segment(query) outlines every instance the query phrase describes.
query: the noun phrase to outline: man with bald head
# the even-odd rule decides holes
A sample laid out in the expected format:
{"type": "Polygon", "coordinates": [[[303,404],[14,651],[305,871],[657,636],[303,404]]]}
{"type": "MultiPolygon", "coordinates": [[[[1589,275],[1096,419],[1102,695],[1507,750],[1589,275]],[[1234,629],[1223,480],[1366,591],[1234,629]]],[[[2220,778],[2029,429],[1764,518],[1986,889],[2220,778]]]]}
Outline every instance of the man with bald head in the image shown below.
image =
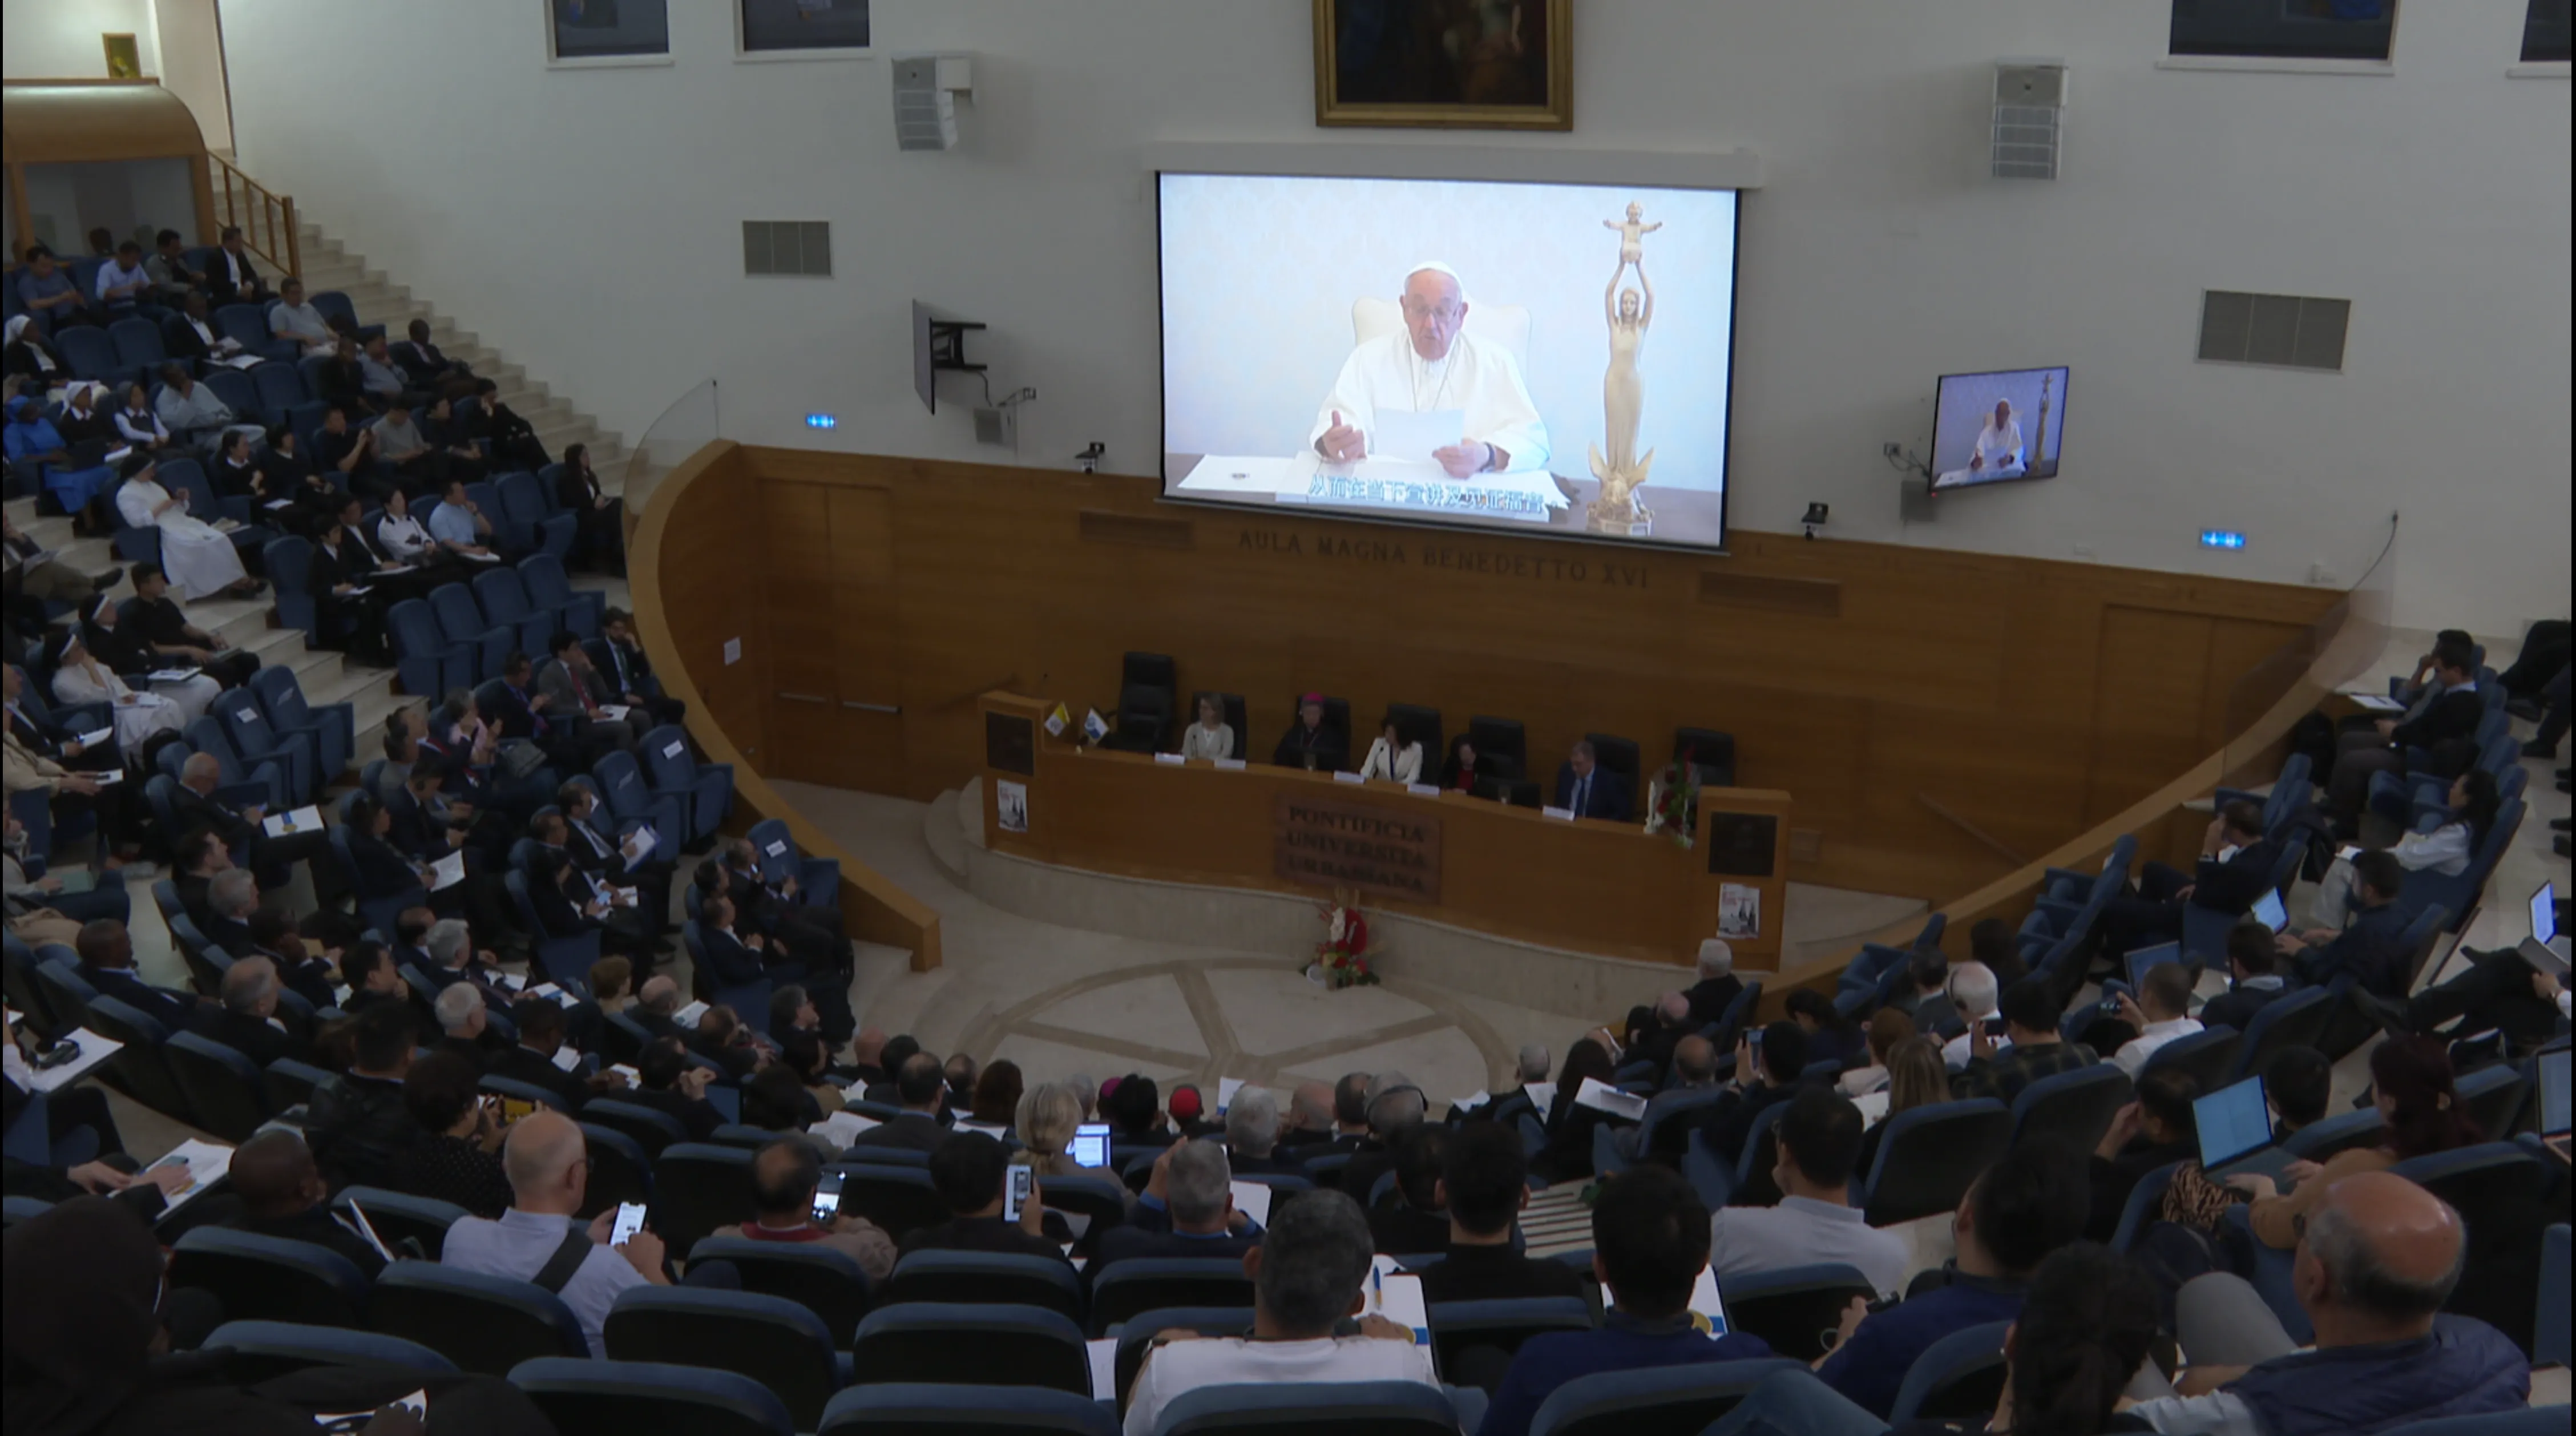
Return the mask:
{"type": "Polygon", "coordinates": [[[1319,1081],[1307,1081],[1298,1084],[1292,1091],[1288,1125],[1278,1136],[1278,1149],[1284,1155],[1295,1149],[1332,1141],[1335,1133],[1333,1089],[1328,1085],[1319,1081]]]}
{"type": "Polygon", "coordinates": [[[2224,1272],[2195,1279],[2179,1292],[2175,1324],[2190,1366],[2176,1396],[2142,1402],[2132,1412],[2159,1432],[2214,1436],[2309,1436],[2390,1430],[2420,1421],[2520,1409],[2529,1403],[2529,1363],[2512,1341],[2482,1321],[2440,1313],[2465,1265],[2468,1233],[2458,1213],[2430,1193],[2394,1173],[2372,1171],[2339,1180],[2307,1221],[2295,1257],[2292,1288],[2315,1328],[2314,1350],[2301,1352],[2250,1284],[2224,1272]]]}
{"type": "Polygon", "coordinates": [[[670,1285],[663,1266],[664,1244],[649,1228],[637,1231],[623,1246],[609,1246],[617,1208],[609,1207],[584,1226],[574,1220],[584,1203],[589,1166],[583,1134],[571,1118],[543,1109],[513,1124],[503,1146],[504,1166],[513,1191],[513,1205],[496,1221],[466,1216],[450,1225],[440,1257],[444,1265],[533,1283],[561,1297],[576,1318],[593,1356],[605,1358],[602,1325],[619,1294],[638,1285],[670,1285]]]}
{"type": "Polygon", "coordinates": [[[1427,260],[1405,275],[1398,301],[1404,322],[1401,330],[1360,343],[1347,359],[1310,429],[1309,442],[1328,463],[1347,464],[1372,456],[1436,464],[1454,480],[1484,474],[1544,472],[1550,456],[1546,428],[1533,403],[1516,356],[1505,345],[1466,334],[1469,298],[1457,273],[1441,262],[1427,260]],[[1392,453],[1378,443],[1381,412],[1460,412],[1464,433],[1431,453],[1392,453]]]}

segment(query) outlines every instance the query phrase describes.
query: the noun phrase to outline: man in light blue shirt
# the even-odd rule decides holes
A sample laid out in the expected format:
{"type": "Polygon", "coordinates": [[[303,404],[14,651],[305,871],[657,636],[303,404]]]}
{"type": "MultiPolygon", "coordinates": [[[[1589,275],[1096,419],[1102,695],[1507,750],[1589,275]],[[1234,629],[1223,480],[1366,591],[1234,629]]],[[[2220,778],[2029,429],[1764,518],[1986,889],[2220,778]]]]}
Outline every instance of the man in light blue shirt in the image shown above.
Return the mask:
{"type": "Polygon", "coordinates": [[[1882,1298],[1903,1291],[1911,1264],[1909,1244],[1896,1232],[1873,1229],[1846,1196],[1863,1138],[1863,1122],[1854,1104],[1829,1087],[1809,1086],[1798,1092],[1775,1130],[1778,1153],[1774,1176],[1785,1196],[1774,1207],[1726,1206],[1713,1214],[1710,1265],[1720,1279],[1813,1264],[1844,1264],[1857,1269],[1882,1298]]]}
{"type": "Polygon", "coordinates": [[[114,256],[99,267],[95,277],[95,295],[102,305],[114,309],[129,309],[146,297],[150,287],[150,279],[144,265],[140,246],[131,240],[119,246],[114,256]]]}
{"type": "Polygon", "coordinates": [[[427,525],[430,535],[449,551],[462,555],[488,556],[489,550],[485,543],[492,527],[466,495],[464,480],[450,480],[444,487],[442,499],[429,516],[427,525]]]}
{"type": "Polygon", "coordinates": [[[442,1265],[536,1284],[554,1291],[569,1307],[593,1356],[604,1359],[603,1322],[620,1294],[639,1285],[670,1285],[664,1269],[664,1244],[649,1230],[637,1230],[623,1245],[609,1246],[617,1209],[605,1210],[584,1229],[573,1220],[584,1199],[589,1165],[581,1129],[562,1114],[540,1110],[512,1126],[502,1152],[514,1202],[499,1220],[465,1217],[452,1224],[442,1246],[442,1265]]]}

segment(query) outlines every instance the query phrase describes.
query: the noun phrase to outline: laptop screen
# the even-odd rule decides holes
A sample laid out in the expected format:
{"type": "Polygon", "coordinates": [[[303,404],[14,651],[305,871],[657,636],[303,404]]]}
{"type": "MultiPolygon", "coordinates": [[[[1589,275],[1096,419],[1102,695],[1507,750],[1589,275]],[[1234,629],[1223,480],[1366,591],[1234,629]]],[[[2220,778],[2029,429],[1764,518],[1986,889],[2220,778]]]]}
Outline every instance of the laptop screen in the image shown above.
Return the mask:
{"type": "Polygon", "coordinates": [[[2261,1079],[2258,1075],[2233,1084],[2194,1101],[2194,1112],[2203,1169],[2212,1170],[2271,1144],[2270,1120],[2261,1079]]]}
{"type": "Polygon", "coordinates": [[[2542,1054],[2539,1060],[2540,1094],[2540,1128],[2542,1136],[2564,1136],[2570,1133],[2570,1051],[2564,1047],[2542,1054]]]}
{"type": "Polygon", "coordinates": [[[2251,907],[2251,916],[2276,933],[2284,928],[2288,921],[2285,905],[2277,892],[2267,888],[2251,907]]]}
{"type": "Polygon", "coordinates": [[[2553,941],[2557,934],[2555,912],[2554,884],[2544,882],[2530,898],[2529,910],[2532,938],[2545,945],[2553,941]]]}
{"type": "Polygon", "coordinates": [[[1085,1168],[1106,1168],[1110,1163],[1111,1132],[1108,1124],[1080,1124],[1077,1128],[1068,1150],[1076,1165],[1085,1168]]]}
{"type": "Polygon", "coordinates": [[[2170,942],[2130,951],[2124,958],[2132,991],[2142,989],[2146,971],[2156,965],[2182,962],[2181,944],[2170,942]]]}

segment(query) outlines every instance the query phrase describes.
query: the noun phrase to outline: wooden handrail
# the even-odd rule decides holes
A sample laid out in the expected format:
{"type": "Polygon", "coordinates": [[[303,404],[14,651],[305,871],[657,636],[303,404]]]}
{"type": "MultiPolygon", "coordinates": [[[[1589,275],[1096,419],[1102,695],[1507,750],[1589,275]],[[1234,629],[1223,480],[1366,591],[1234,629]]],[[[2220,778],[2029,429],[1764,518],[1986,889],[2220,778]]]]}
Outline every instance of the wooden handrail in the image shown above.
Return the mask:
{"type": "Polygon", "coordinates": [[[2028,863],[2026,857],[1968,820],[1928,794],[1918,791],[1915,796],[1920,804],[1936,815],[1948,821],[2012,864],[2018,866],[2028,863]]]}
{"type": "Polygon", "coordinates": [[[280,278],[301,275],[299,230],[294,199],[268,190],[222,157],[209,152],[207,159],[214,182],[217,225],[242,229],[245,247],[272,267],[280,278]]]}

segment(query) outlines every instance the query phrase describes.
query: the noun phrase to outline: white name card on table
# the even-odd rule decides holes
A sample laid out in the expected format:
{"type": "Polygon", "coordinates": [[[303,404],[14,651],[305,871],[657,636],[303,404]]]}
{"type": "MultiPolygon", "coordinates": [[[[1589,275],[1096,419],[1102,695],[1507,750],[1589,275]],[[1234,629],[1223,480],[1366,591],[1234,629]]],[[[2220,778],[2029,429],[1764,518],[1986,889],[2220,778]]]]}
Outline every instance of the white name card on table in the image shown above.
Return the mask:
{"type": "Polygon", "coordinates": [[[611,1065],[605,1069],[622,1077],[629,1087],[640,1087],[640,1072],[632,1065],[620,1063],[611,1065]]]}
{"type": "Polygon", "coordinates": [[[837,1147],[847,1148],[864,1132],[878,1125],[877,1121],[855,1111],[843,1110],[831,1114],[822,1121],[808,1127],[809,1132],[823,1137],[837,1147]]]}
{"type": "Polygon", "coordinates": [[[1551,1112],[1557,1086],[1551,1082],[1534,1082],[1524,1084],[1522,1091],[1528,1095],[1535,1106],[1538,1119],[1544,1124],[1551,1112]]]}
{"type": "Polygon", "coordinates": [[[703,1016],[709,1009],[709,1004],[702,1000],[692,1002],[676,1011],[672,1016],[674,1022],[678,1025],[694,1030],[703,1016]]]}
{"type": "Polygon", "coordinates": [[[123,1047],[121,1042],[82,1027],[70,1034],[68,1039],[80,1048],[80,1055],[62,1065],[47,1069],[34,1069],[31,1074],[32,1089],[39,1093],[51,1093],[67,1087],[95,1069],[123,1047]]]}
{"type": "Polygon", "coordinates": [[[110,740],[115,735],[113,725],[77,735],[75,741],[84,749],[94,748],[110,740]]]}
{"type": "Polygon", "coordinates": [[[323,830],[324,824],[318,805],[308,805],[288,812],[271,815],[263,820],[262,829],[269,837],[280,837],[306,832],[317,832],[323,830]]]}
{"type": "Polygon", "coordinates": [[[431,891],[443,891],[462,882],[465,876],[464,853],[460,850],[448,854],[431,865],[433,880],[430,885],[431,891]]]}
{"type": "Polygon", "coordinates": [[[174,1210],[199,1195],[226,1174],[233,1151],[231,1147],[193,1139],[181,1143],[161,1159],[151,1164],[146,1171],[183,1166],[189,1174],[189,1184],[166,1197],[164,1213],[174,1210]]]}
{"type": "Polygon", "coordinates": [[[1266,1228],[1273,1195],[1272,1189],[1266,1184],[1236,1179],[1231,1181],[1230,1188],[1235,1208],[1249,1216],[1253,1222],[1266,1228]]]}
{"type": "Polygon", "coordinates": [[[1616,1088],[1587,1076],[1575,1096],[1576,1105],[1590,1108],[1614,1116],[1632,1120],[1642,1119],[1647,1107],[1647,1099],[1643,1096],[1623,1092],[1616,1088]]]}
{"type": "Polygon", "coordinates": [[[1091,1379],[1093,1400],[1101,1402],[1114,1402],[1116,1398],[1115,1374],[1117,1349],[1120,1343],[1118,1337],[1104,1337],[1088,1340],[1086,1344],[1091,1379]]]}
{"type": "Polygon", "coordinates": [[[581,1059],[581,1054],[575,1049],[569,1046],[563,1046],[558,1048],[550,1060],[559,1069],[568,1074],[574,1071],[581,1059]]]}
{"type": "Polygon", "coordinates": [[[193,666],[182,666],[151,671],[147,675],[147,681],[176,683],[184,682],[198,675],[201,670],[193,666]]]}
{"type": "Polygon", "coordinates": [[[1161,764],[1182,765],[1186,761],[1183,755],[1176,753],[1158,752],[1153,755],[1156,762],[1161,764]]]}
{"type": "Polygon", "coordinates": [[[1405,786],[1412,795],[1436,798],[1440,796],[1442,791],[1436,784],[1410,783],[1405,786]]]}
{"type": "Polygon", "coordinates": [[[1246,1085],[1242,1079],[1220,1078],[1217,1103],[1218,1111],[1222,1113],[1230,1107],[1234,1096],[1246,1085]]]}
{"type": "Polygon", "coordinates": [[[1576,816],[1571,809],[1553,806],[1544,806],[1542,810],[1543,816],[1552,819],[1572,821],[1576,816]]]}
{"type": "Polygon", "coordinates": [[[630,711],[629,705],[604,704],[599,706],[599,712],[603,721],[615,722],[624,720],[630,711]]]}
{"type": "Polygon", "coordinates": [[[1247,767],[1246,760],[1228,757],[1214,760],[1214,766],[1221,770],[1234,771],[1244,771],[1247,767]]]}
{"type": "Polygon", "coordinates": [[[1366,779],[1359,773],[1337,770],[1331,775],[1336,782],[1355,784],[1365,783],[1366,779]]]}

